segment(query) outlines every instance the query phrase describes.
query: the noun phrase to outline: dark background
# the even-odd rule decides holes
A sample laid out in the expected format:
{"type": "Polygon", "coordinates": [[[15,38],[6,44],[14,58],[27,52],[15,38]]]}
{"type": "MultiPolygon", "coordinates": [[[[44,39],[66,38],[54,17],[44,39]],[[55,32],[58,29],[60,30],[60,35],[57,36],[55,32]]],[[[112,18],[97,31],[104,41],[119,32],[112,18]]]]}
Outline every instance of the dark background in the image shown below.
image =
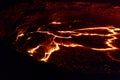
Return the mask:
{"type": "MultiPolygon", "coordinates": [[[[8,0],[10,1],[6,0],[0,0],[0,9],[4,9],[10,6],[12,6],[16,5],[20,3],[26,3],[24,2],[31,3],[36,0],[8,0]]],[[[77,1],[75,2],[79,1],[88,2],[92,2],[105,3],[110,3],[114,5],[120,5],[120,1],[118,0],[57,0],[57,1],[61,2],[59,1],[69,2],[73,1],[73,2],[77,1]]],[[[45,2],[46,1],[47,2],[48,1],[53,2],[51,1],[57,2],[54,0],[43,0],[45,2]]],[[[42,0],[38,0],[41,1],[42,1],[42,0]]]]}
{"type": "MultiPolygon", "coordinates": [[[[64,72],[64,70],[60,69],[59,69],[53,64],[41,62],[36,62],[38,61],[33,60],[33,58],[28,56],[25,54],[18,53],[14,48],[10,42],[11,40],[11,38],[3,39],[0,38],[0,71],[2,75],[0,75],[2,79],[0,79],[1,80],[47,80],[52,80],[52,79],[56,80],[61,79],[59,80],[67,79],[65,80],[71,79],[75,80],[79,78],[79,79],[84,80],[102,80],[119,80],[119,74],[83,74],[79,72],[64,72]]],[[[4,10],[11,6],[18,5],[16,4],[22,3],[26,3],[24,2],[31,3],[34,1],[30,0],[0,0],[0,10],[4,10]]],[[[95,2],[110,3],[114,5],[119,5],[119,1],[117,0],[103,0],[105,1],[99,0],[86,0],[84,1],[88,2],[86,1],[95,2]]],[[[44,0],[47,1],[51,1],[49,0],[44,0]]],[[[67,1],[69,0],[64,0],[67,1]]],[[[83,1],[85,0],[80,0],[83,1]]]]}

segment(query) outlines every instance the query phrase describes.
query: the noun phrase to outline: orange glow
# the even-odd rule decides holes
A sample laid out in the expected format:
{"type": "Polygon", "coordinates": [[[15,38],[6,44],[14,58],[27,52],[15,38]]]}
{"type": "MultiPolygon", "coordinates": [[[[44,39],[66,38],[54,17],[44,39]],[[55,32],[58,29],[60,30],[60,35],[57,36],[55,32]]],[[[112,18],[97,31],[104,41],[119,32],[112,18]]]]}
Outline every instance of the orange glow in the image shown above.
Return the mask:
{"type": "Polygon", "coordinates": [[[31,53],[28,55],[33,56],[33,53],[37,52],[36,51],[40,46],[39,45],[36,47],[28,50],[28,53],[31,53]]]}
{"type": "Polygon", "coordinates": [[[45,55],[42,59],[39,60],[46,62],[47,62],[47,61],[52,53],[59,50],[60,49],[58,44],[54,41],[53,41],[51,45],[47,46],[46,50],[45,55]],[[52,47],[52,45],[53,45],[53,46],[52,47]]]}
{"type": "Polygon", "coordinates": [[[17,35],[16,42],[20,37],[24,36],[24,33],[20,33],[19,35],[18,33],[18,37],[17,35]]]}
{"type": "Polygon", "coordinates": [[[72,43],[67,44],[65,43],[60,43],[59,45],[66,47],[85,47],[83,45],[72,43]]]}
{"type": "Polygon", "coordinates": [[[55,21],[51,22],[51,24],[61,24],[61,22],[58,22],[55,21]]]}
{"type": "MultiPolygon", "coordinates": [[[[78,29],[67,31],[55,31],[57,32],[62,35],[58,35],[49,31],[41,31],[41,28],[38,28],[38,30],[34,32],[41,33],[45,33],[45,34],[53,36],[52,40],[46,44],[40,44],[34,48],[30,49],[29,48],[27,52],[32,56],[35,53],[40,53],[36,51],[38,50],[37,49],[41,48],[40,47],[40,46],[44,46],[45,53],[43,54],[45,54],[43,58],[38,60],[42,61],[47,62],[50,57],[52,53],[57,51],[60,50],[60,46],[69,47],[81,47],[88,48],[92,50],[101,51],[106,53],[106,54],[111,51],[119,50],[119,48],[115,46],[114,47],[113,41],[114,41],[118,38],[115,36],[120,34],[120,28],[117,28],[113,26],[108,26],[104,27],[100,27],[84,28],[78,29]],[[102,48],[88,47],[84,46],[84,45],[72,42],[68,42],[70,43],[66,42],[67,43],[63,42],[58,42],[54,40],[57,38],[66,39],[68,40],[73,38],[73,36],[79,37],[83,35],[86,36],[98,36],[105,37],[107,38],[104,43],[104,44],[108,46],[107,48],[102,48]],[[91,32],[87,32],[92,30],[105,30],[109,33],[103,33],[91,32]],[[65,34],[66,34],[70,35],[67,37],[61,36],[65,34]]],[[[24,36],[23,32],[21,35],[20,33],[17,37],[17,41],[19,38],[19,37],[24,36]]],[[[61,22],[53,22],[50,24],[61,24],[61,22]]],[[[111,56],[110,54],[108,55],[107,56],[111,58],[111,56]]],[[[112,58],[114,61],[115,59],[112,58]]],[[[120,60],[115,60],[118,61],[120,60]]],[[[33,31],[32,33],[34,33],[33,31]]]]}

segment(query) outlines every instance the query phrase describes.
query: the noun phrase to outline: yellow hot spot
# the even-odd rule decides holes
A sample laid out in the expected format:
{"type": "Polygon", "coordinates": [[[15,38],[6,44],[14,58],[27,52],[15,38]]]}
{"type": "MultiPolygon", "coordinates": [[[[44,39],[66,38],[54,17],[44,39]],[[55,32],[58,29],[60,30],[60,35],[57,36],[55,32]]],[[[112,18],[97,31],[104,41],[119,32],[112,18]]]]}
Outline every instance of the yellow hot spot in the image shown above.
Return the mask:
{"type": "Polygon", "coordinates": [[[52,24],[63,24],[60,22],[53,21],[53,22],[50,23],[52,24]]]}
{"type": "Polygon", "coordinates": [[[53,41],[52,45],[55,45],[53,46],[48,46],[46,49],[45,56],[41,59],[39,60],[42,61],[47,62],[47,61],[50,57],[52,53],[59,50],[60,49],[58,44],[57,43],[53,41]]]}
{"type": "Polygon", "coordinates": [[[30,53],[30,56],[34,56],[33,55],[40,46],[39,44],[38,46],[37,46],[34,48],[28,50],[28,53],[30,53]]]}
{"type": "Polygon", "coordinates": [[[20,37],[24,36],[24,33],[20,33],[22,34],[18,34],[16,38],[16,42],[20,37]]]}

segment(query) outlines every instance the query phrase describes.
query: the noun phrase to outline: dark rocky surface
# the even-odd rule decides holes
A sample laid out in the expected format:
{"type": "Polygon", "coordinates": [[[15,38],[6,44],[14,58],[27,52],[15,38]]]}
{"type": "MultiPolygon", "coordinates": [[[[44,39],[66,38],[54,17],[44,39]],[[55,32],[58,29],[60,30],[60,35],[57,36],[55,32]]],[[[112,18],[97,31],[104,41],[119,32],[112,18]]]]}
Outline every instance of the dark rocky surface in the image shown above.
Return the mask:
{"type": "MultiPolygon", "coordinates": [[[[117,1],[107,1],[102,2],[104,5],[101,4],[97,6],[95,5],[99,3],[90,3],[89,5],[90,0],[87,4],[85,4],[85,9],[81,10],[82,9],[84,5],[83,6],[77,5],[75,5],[77,3],[71,3],[74,4],[74,5],[70,6],[74,9],[70,11],[68,5],[72,4],[67,2],[66,3],[66,4],[58,2],[51,6],[52,3],[45,3],[40,1],[40,2],[35,0],[35,1],[24,0],[20,1],[10,0],[12,1],[8,3],[7,1],[1,1],[1,4],[5,4],[6,5],[1,5],[0,9],[1,11],[0,13],[1,17],[0,24],[0,53],[1,59],[0,57],[1,65],[1,71],[5,77],[3,77],[3,80],[8,80],[13,79],[17,80],[21,79],[23,80],[27,79],[27,80],[46,79],[50,80],[52,79],[56,80],[60,79],[61,80],[66,79],[66,80],[70,79],[74,79],[74,80],[78,78],[83,79],[88,79],[100,80],[104,78],[106,80],[110,80],[114,79],[115,80],[119,80],[120,68],[119,70],[120,64],[119,62],[117,62],[113,61],[107,58],[105,55],[98,52],[87,50],[87,51],[83,49],[82,53],[86,53],[84,55],[82,54],[78,54],[76,55],[80,58],[74,58],[77,56],[73,55],[79,51],[79,49],[66,48],[66,50],[72,50],[75,52],[70,54],[67,51],[66,54],[63,53],[58,51],[58,54],[57,54],[53,55],[54,56],[50,59],[51,63],[47,63],[35,61],[33,58],[25,54],[18,52],[17,52],[12,43],[12,42],[15,38],[15,30],[16,28],[19,24],[30,23],[26,26],[31,26],[31,28],[36,25],[37,26],[47,24],[52,20],[59,18],[64,21],[67,21],[66,27],[70,24],[76,26],[75,28],[78,28],[77,24],[73,24],[71,23],[73,20],[78,18],[78,14],[84,16],[81,19],[83,20],[81,25],[84,26],[89,25],[94,26],[92,25],[97,26],[112,25],[119,26],[119,20],[120,22],[119,16],[120,8],[114,8],[114,7],[119,5],[117,1]],[[80,13],[77,13],[78,11],[79,10],[84,11],[80,13]],[[60,5],[65,5],[62,7],[58,6],[60,5]],[[60,60],[54,59],[58,57],[60,60]],[[81,61],[77,60],[77,59],[81,58],[81,61]],[[85,20],[85,15],[87,15],[87,17],[85,20]],[[53,16],[57,14],[57,17],[53,16]],[[73,16],[75,17],[70,17],[68,16],[73,16]],[[111,4],[106,4],[106,3],[110,3],[111,4]],[[68,14],[68,13],[72,13],[73,14],[68,14]],[[59,54],[63,54],[62,56],[60,55],[59,54]],[[66,62],[64,63],[65,58],[66,62]],[[88,8],[90,5],[90,9],[88,8]],[[89,52],[89,56],[87,52],[89,52]],[[67,57],[69,54],[69,58],[67,57]],[[92,22],[91,20],[92,17],[92,22]]],[[[95,2],[100,2],[102,1],[92,1],[95,2]]]]}

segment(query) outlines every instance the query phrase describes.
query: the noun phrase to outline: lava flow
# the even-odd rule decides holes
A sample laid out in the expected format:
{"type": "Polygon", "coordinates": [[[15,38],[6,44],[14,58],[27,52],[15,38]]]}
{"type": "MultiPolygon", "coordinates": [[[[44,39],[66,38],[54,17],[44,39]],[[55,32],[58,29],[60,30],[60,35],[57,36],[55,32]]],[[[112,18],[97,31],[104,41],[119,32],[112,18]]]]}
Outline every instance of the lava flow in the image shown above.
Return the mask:
{"type": "MultiPolygon", "coordinates": [[[[110,52],[118,50],[120,50],[120,48],[116,46],[115,47],[114,41],[118,39],[118,37],[116,36],[120,35],[120,28],[117,28],[113,26],[107,26],[105,27],[98,27],[84,28],[72,30],[65,31],[59,30],[61,31],[52,31],[42,30],[40,26],[36,31],[28,32],[23,32],[19,31],[17,36],[16,39],[16,43],[22,40],[22,38],[27,36],[26,42],[27,40],[27,42],[31,40],[33,40],[31,39],[35,37],[33,36],[29,36],[28,34],[32,35],[33,34],[38,34],[45,35],[46,38],[47,39],[42,42],[38,42],[34,47],[28,47],[23,51],[25,52],[31,56],[33,56],[37,54],[41,54],[45,55],[39,58],[37,58],[37,60],[47,62],[49,58],[50,58],[52,53],[57,51],[60,50],[61,50],[61,46],[64,47],[80,47],[87,48],[92,50],[101,51],[107,55],[110,59],[120,62],[120,60],[117,59],[113,57],[110,53],[110,52]],[[103,43],[103,44],[108,47],[103,47],[105,46],[98,48],[100,47],[97,47],[87,46],[83,44],[76,41],[77,42],[73,41],[70,41],[76,37],[80,37],[82,36],[93,37],[95,36],[105,38],[104,42],[103,43]],[[65,40],[67,41],[64,41],[65,40]]],[[[53,22],[50,24],[62,24],[59,22],[53,22]]]]}

